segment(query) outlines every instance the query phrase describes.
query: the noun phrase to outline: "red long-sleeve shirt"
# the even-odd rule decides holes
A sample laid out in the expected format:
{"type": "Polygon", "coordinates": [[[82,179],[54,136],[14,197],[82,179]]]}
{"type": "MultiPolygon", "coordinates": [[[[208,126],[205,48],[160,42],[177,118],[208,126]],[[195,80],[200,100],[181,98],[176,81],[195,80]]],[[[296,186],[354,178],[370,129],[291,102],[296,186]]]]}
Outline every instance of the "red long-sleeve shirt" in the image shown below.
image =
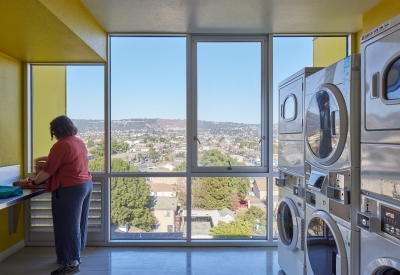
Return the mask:
{"type": "Polygon", "coordinates": [[[52,147],[42,170],[51,175],[46,188],[47,191],[53,191],[59,188],[60,184],[64,187],[68,187],[84,183],[93,177],[88,170],[88,153],[85,145],[82,140],[81,140],[75,136],[68,136],[68,137],[58,140],[52,147]]]}

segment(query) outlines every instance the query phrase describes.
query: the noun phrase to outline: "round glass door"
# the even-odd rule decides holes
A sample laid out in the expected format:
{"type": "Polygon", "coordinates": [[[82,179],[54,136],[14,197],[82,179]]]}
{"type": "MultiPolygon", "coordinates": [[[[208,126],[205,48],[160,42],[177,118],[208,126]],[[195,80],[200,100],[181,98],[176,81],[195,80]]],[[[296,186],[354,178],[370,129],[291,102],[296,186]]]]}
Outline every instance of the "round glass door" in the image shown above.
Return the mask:
{"type": "Polygon", "coordinates": [[[400,99],[400,59],[398,59],[394,62],[393,62],[387,72],[386,79],[386,86],[385,93],[384,97],[386,97],[386,99],[391,100],[400,99]]]}
{"type": "Polygon", "coordinates": [[[332,92],[327,89],[321,89],[316,93],[315,93],[310,102],[306,115],[306,121],[307,143],[315,158],[320,162],[326,164],[330,164],[337,160],[340,155],[341,154],[335,153],[338,149],[339,145],[339,140],[344,133],[340,133],[341,125],[340,126],[341,121],[339,107],[336,99],[332,92]]]}
{"type": "Polygon", "coordinates": [[[295,95],[292,94],[286,98],[283,104],[283,116],[284,120],[294,120],[296,117],[296,100],[295,95]]]}
{"type": "Polygon", "coordinates": [[[399,259],[391,258],[378,258],[369,263],[365,270],[363,275],[400,275],[400,261],[399,259]]]}
{"type": "Polygon", "coordinates": [[[287,202],[283,201],[279,204],[278,211],[278,215],[279,233],[281,240],[285,245],[285,246],[289,246],[292,244],[294,233],[294,226],[293,219],[295,219],[296,218],[292,216],[292,212],[287,202]]]}
{"type": "Polygon", "coordinates": [[[379,268],[372,274],[377,275],[400,275],[400,271],[391,267],[381,267],[383,268],[379,268]]]}
{"type": "Polygon", "coordinates": [[[332,233],[332,229],[328,225],[322,218],[318,217],[313,217],[310,221],[308,225],[307,232],[307,251],[311,268],[314,274],[336,274],[335,267],[336,255],[338,254],[338,250],[335,238],[332,233]]]}

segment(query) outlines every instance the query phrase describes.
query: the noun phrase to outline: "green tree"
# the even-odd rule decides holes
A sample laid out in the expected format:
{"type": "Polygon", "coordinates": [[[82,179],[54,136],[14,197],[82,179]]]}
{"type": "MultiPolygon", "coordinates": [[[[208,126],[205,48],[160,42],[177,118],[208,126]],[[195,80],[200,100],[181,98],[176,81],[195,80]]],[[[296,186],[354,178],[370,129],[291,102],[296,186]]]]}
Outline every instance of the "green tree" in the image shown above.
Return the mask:
{"type": "Polygon", "coordinates": [[[192,185],[191,189],[192,193],[191,192],[192,202],[192,207],[195,208],[206,208],[205,202],[204,200],[205,192],[205,188],[202,181],[202,178],[194,178],[192,181],[192,185]]]}
{"type": "Polygon", "coordinates": [[[153,159],[154,159],[154,160],[159,158],[159,154],[154,148],[150,148],[152,149],[149,149],[148,154],[149,157],[153,159]]]}
{"type": "Polygon", "coordinates": [[[104,155],[104,140],[101,140],[100,142],[96,144],[95,148],[92,151],[91,149],[91,153],[94,155],[95,159],[97,157],[103,157],[104,155]]]}
{"type": "Polygon", "coordinates": [[[90,148],[94,147],[95,146],[94,142],[92,138],[89,138],[87,142],[87,147],[90,148]]]}
{"type": "Polygon", "coordinates": [[[142,153],[138,153],[137,158],[141,161],[142,161],[146,158],[145,157],[142,153]]]}
{"type": "Polygon", "coordinates": [[[95,157],[94,159],[89,161],[89,167],[88,167],[90,172],[100,172],[104,171],[104,158],[102,157],[95,157]]]}
{"type": "Polygon", "coordinates": [[[173,169],[173,171],[177,171],[182,172],[186,171],[186,162],[183,162],[177,166],[173,169]]]}
{"type": "Polygon", "coordinates": [[[147,185],[144,178],[124,178],[119,177],[111,179],[111,223],[119,225],[125,224],[134,226],[148,232],[151,230],[151,226],[158,224],[158,222],[152,211],[151,207],[153,203],[150,194],[150,186],[147,185]]]}
{"type": "Polygon", "coordinates": [[[246,196],[248,191],[248,187],[250,186],[250,182],[249,178],[245,177],[238,177],[240,178],[234,177],[230,177],[229,180],[229,189],[231,193],[234,190],[238,191],[237,192],[238,197],[240,200],[244,200],[246,196]]]}
{"type": "Polygon", "coordinates": [[[202,207],[208,209],[212,210],[214,209],[221,210],[225,208],[231,208],[231,203],[230,196],[231,192],[229,190],[229,183],[228,185],[229,179],[224,177],[213,178],[205,177],[201,178],[202,188],[202,192],[204,192],[202,204],[202,207]]]}
{"type": "Polygon", "coordinates": [[[261,225],[265,225],[266,223],[266,213],[260,208],[255,206],[251,206],[241,218],[241,219],[246,221],[250,223],[253,226],[257,224],[261,225]]]}
{"type": "Polygon", "coordinates": [[[238,219],[240,220],[235,220],[228,223],[223,222],[219,222],[217,226],[212,227],[210,230],[211,235],[218,238],[247,238],[249,237],[251,232],[252,232],[252,227],[248,222],[238,219]]]}
{"type": "Polygon", "coordinates": [[[231,166],[235,166],[239,165],[237,159],[233,158],[228,154],[224,154],[218,150],[216,149],[210,149],[212,150],[208,150],[202,151],[202,154],[199,160],[199,163],[204,166],[229,166],[229,161],[231,165],[231,166]]]}
{"type": "Polygon", "coordinates": [[[129,146],[127,143],[123,142],[124,141],[119,142],[115,139],[112,139],[111,142],[111,154],[116,154],[122,152],[126,152],[128,150],[129,146]]]}
{"type": "MultiPolygon", "coordinates": [[[[231,177],[227,178],[197,178],[192,184],[193,206],[196,207],[208,209],[216,209],[220,210],[224,208],[228,208],[232,210],[235,206],[231,198],[231,194],[235,190],[239,200],[243,200],[247,194],[247,189],[250,184],[249,179],[244,177],[231,177]]],[[[228,154],[222,154],[219,150],[213,149],[203,151],[199,160],[200,164],[207,166],[222,166],[226,164],[229,165],[228,160],[233,165],[239,165],[237,159],[233,158],[228,154]]]]}
{"type": "Polygon", "coordinates": [[[185,156],[185,152],[178,152],[176,155],[176,157],[180,157],[184,158],[185,156]]]}

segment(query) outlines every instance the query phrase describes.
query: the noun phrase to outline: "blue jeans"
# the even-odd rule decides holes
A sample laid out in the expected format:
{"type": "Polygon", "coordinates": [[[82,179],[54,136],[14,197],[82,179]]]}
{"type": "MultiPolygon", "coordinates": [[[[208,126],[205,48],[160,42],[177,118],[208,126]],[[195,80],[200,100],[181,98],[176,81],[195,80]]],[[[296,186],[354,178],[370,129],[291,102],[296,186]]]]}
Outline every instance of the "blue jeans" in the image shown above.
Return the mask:
{"type": "Polygon", "coordinates": [[[85,183],[70,187],[64,187],[60,186],[57,190],[52,191],[52,207],[53,223],[57,262],[66,263],[76,260],[80,258],[80,251],[84,249],[86,244],[88,224],[88,217],[91,197],[93,187],[92,180],[90,180],[85,183]]]}

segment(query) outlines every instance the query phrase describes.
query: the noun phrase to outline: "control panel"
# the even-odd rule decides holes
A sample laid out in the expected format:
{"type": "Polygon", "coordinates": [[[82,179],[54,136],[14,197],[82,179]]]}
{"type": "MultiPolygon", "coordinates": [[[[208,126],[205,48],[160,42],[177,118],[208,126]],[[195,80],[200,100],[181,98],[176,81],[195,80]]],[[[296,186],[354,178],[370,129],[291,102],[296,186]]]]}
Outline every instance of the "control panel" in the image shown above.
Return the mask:
{"type": "Polygon", "coordinates": [[[383,205],[381,205],[381,231],[394,237],[400,240],[400,213],[399,211],[383,205]]]}

